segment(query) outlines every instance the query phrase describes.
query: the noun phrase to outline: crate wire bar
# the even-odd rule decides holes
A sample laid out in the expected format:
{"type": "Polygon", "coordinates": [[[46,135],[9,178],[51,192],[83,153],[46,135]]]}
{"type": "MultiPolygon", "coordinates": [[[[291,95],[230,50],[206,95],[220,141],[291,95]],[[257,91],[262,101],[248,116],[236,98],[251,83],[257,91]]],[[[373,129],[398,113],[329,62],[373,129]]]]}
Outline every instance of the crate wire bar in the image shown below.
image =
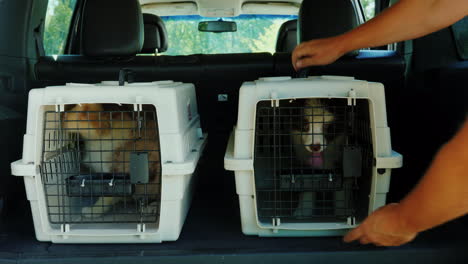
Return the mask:
{"type": "MultiPolygon", "coordinates": [[[[129,172],[130,162],[128,158],[117,160],[113,158],[116,151],[127,157],[133,153],[143,153],[160,152],[157,117],[154,107],[140,111],[130,111],[130,106],[122,105],[112,110],[96,111],[66,111],[62,112],[48,111],[44,112],[44,123],[41,174],[44,187],[49,218],[50,222],[54,224],[85,223],[155,223],[159,220],[160,200],[160,191],[151,193],[150,189],[161,189],[161,165],[159,160],[148,160],[150,166],[157,167],[155,174],[148,177],[155,177],[158,181],[133,184],[129,172]],[[81,211],[83,207],[92,206],[99,197],[119,197],[121,202],[104,209],[107,213],[86,215],[81,211]],[[114,133],[110,133],[110,138],[93,137],[93,133],[99,134],[101,130],[110,129],[102,125],[105,122],[109,122],[112,130],[119,129],[133,136],[129,138],[121,137],[114,137],[114,133]],[[66,116],[72,114],[85,114],[89,118],[77,120],[67,120],[66,116]],[[65,122],[76,122],[77,128],[68,128],[64,126],[65,122]],[[129,141],[132,147],[115,149],[129,141]],[[135,197],[134,192],[136,187],[144,191],[135,197]],[[144,142],[144,148],[138,147],[136,142],[144,142]],[[100,127],[92,127],[91,122],[98,122],[100,127]],[[117,167],[124,168],[120,171],[113,168],[117,167]],[[79,136],[86,133],[88,136],[79,136]]],[[[102,204],[97,204],[93,206],[110,206],[102,204]]]]}

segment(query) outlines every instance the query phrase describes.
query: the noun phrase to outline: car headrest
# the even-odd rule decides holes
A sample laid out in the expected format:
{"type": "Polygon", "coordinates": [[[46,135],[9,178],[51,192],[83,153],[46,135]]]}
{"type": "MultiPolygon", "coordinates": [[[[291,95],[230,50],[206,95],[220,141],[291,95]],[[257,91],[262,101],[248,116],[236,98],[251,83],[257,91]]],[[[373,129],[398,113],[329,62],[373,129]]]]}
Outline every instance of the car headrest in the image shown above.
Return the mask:
{"type": "Polygon", "coordinates": [[[159,53],[167,51],[168,45],[167,32],[163,20],[159,16],[151,14],[143,14],[144,24],[144,44],[141,53],[159,53]]]}
{"type": "Polygon", "coordinates": [[[292,52],[297,44],[297,20],[291,20],[282,24],[282,25],[279,30],[277,40],[276,47],[276,51],[279,52],[292,52]]]}
{"type": "Polygon", "coordinates": [[[100,57],[120,57],[133,56],[140,52],[143,45],[144,38],[143,25],[143,19],[140,6],[138,0],[94,0],[85,2],[83,13],[81,34],[82,40],[82,53],[87,56],[100,57]]]}
{"type": "MultiPolygon", "coordinates": [[[[360,23],[358,8],[353,0],[304,0],[301,5],[298,21],[298,37],[299,43],[315,39],[330,37],[344,33],[358,26],[360,23]]],[[[357,51],[352,53],[353,55],[357,54],[357,51]]]]}

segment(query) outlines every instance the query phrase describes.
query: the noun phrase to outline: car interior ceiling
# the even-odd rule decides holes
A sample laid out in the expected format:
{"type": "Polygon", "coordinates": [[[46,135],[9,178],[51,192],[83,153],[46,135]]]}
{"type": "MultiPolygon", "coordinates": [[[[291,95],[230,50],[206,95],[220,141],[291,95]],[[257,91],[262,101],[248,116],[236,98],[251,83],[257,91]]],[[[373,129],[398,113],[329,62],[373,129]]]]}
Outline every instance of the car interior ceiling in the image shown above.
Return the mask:
{"type": "MultiPolygon", "coordinates": [[[[422,234],[410,245],[392,249],[384,249],[343,243],[337,237],[265,239],[241,235],[239,210],[233,173],[223,170],[223,159],[228,138],[237,119],[239,89],[243,82],[271,76],[297,76],[290,62],[296,33],[301,41],[330,36],[354,28],[359,24],[360,16],[348,1],[337,0],[317,1],[303,1],[297,22],[289,21],[280,29],[276,53],[214,54],[199,54],[183,56],[155,55],[146,54],[164,52],[169,44],[163,21],[156,16],[144,14],[144,26],[133,20],[116,19],[110,27],[109,17],[99,12],[105,4],[108,13],[121,12],[120,18],[125,17],[125,12],[142,13],[139,9],[121,8],[116,0],[111,6],[105,1],[97,1],[83,9],[84,1],[78,0],[73,22],[80,26],[75,34],[70,35],[67,49],[71,53],[54,57],[41,55],[34,35],[45,16],[48,0],[0,1],[0,89],[3,93],[0,99],[0,146],[0,195],[2,199],[0,225],[0,260],[32,260],[48,263],[53,259],[68,263],[92,257],[109,260],[116,256],[123,257],[122,261],[137,258],[149,260],[169,261],[168,257],[178,257],[187,261],[194,256],[203,256],[205,261],[224,262],[227,255],[237,262],[248,256],[250,261],[288,262],[288,253],[294,252],[296,260],[304,262],[314,259],[327,263],[345,260],[362,263],[374,263],[376,258],[392,257],[403,262],[423,263],[428,259],[443,259],[449,262],[468,258],[466,250],[468,230],[466,217],[422,234]],[[30,209],[21,178],[11,176],[10,163],[20,158],[26,121],[27,96],[30,89],[73,82],[94,83],[104,80],[118,80],[121,68],[131,69],[137,82],[167,80],[193,83],[196,88],[198,104],[203,130],[209,134],[208,146],[199,168],[200,178],[194,199],[179,240],[172,243],[137,245],[64,245],[36,242],[30,209]],[[131,32],[134,38],[109,39],[118,30],[131,32]],[[220,94],[228,95],[228,101],[217,101],[220,94]],[[145,54],[137,56],[142,47],[145,54]],[[327,4],[334,8],[323,8],[327,4]]],[[[428,36],[398,44],[396,51],[368,49],[352,52],[331,65],[308,68],[309,75],[341,75],[374,82],[380,82],[385,85],[388,122],[391,129],[393,148],[404,155],[404,167],[393,171],[388,202],[397,202],[417,183],[440,146],[450,138],[466,117],[468,93],[468,61],[461,59],[451,26],[428,36]]]]}

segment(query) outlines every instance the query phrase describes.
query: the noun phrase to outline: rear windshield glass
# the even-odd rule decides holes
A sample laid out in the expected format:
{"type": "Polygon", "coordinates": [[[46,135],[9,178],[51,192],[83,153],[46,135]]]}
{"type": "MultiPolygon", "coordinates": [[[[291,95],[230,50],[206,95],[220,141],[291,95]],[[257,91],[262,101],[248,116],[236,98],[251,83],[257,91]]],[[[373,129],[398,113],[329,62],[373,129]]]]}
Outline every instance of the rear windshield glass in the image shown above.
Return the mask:
{"type": "Polygon", "coordinates": [[[284,22],[297,18],[297,16],[285,15],[241,15],[237,17],[223,18],[208,18],[195,15],[189,16],[162,16],[168,32],[168,50],[163,54],[170,55],[209,54],[234,53],[243,53],[266,52],[274,53],[279,28],[284,22]],[[234,21],[237,25],[237,32],[225,32],[221,33],[205,32],[198,31],[198,24],[202,21],[220,20],[229,21],[234,21]]]}

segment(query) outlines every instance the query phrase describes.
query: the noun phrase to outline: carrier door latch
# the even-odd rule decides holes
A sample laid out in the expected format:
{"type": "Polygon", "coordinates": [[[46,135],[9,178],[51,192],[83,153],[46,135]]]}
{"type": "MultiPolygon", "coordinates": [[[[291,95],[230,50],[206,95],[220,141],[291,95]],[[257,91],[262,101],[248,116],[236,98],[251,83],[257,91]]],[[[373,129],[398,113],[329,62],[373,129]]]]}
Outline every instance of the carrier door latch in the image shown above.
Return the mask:
{"type": "Polygon", "coordinates": [[[149,182],[149,164],[149,157],[147,152],[133,152],[131,153],[130,154],[130,178],[131,184],[148,184],[149,182]]]}
{"type": "Polygon", "coordinates": [[[356,93],[354,89],[351,89],[348,93],[348,106],[356,106],[356,93]]]}
{"type": "Polygon", "coordinates": [[[343,177],[347,178],[356,177],[360,177],[362,173],[362,150],[360,147],[352,146],[345,146],[343,150],[343,158],[342,162],[343,166],[343,177]]]}

